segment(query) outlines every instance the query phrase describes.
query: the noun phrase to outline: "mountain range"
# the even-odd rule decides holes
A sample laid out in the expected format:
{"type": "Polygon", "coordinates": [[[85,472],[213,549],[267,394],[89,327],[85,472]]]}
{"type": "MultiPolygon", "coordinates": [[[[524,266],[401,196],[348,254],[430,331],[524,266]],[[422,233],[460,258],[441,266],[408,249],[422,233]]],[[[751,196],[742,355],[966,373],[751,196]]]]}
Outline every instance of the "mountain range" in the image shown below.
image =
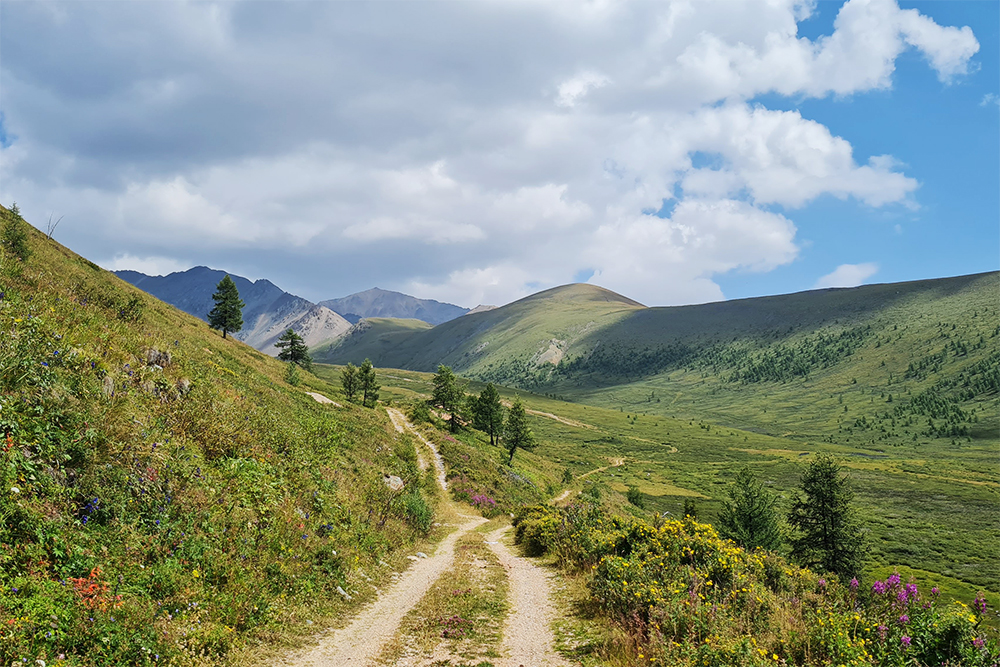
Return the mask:
{"type": "MultiPolygon", "coordinates": [[[[405,294],[375,288],[341,298],[314,303],[284,291],[266,279],[252,281],[240,276],[229,274],[236,284],[241,298],[246,304],[243,311],[244,327],[234,337],[272,356],[277,353],[274,343],[283,332],[290,328],[297,332],[311,349],[321,347],[341,337],[363,318],[397,318],[418,320],[429,327],[464,315],[469,309],[432,300],[419,299],[405,294]]],[[[227,274],[223,271],[200,266],[163,276],[150,276],[136,271],[124,270],[114,272],[122,279],[167,303],[204,320],[214,305],[212,297],[220,280],[227,274]]],[[[491,307],[479,306],[477,312],[491,307]]]]}

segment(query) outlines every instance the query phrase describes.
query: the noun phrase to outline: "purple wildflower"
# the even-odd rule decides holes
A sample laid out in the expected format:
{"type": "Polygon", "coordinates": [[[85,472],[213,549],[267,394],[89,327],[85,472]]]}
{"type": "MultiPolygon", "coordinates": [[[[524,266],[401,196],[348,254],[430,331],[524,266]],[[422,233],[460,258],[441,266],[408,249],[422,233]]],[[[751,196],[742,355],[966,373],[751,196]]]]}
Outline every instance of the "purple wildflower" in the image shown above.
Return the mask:
{"type": "Polygon", "coordinates": [[[857,578],[852,578],[851,582],[850,583],[850,589],[853,591],[857,591],[859,587],[859,582],[857,578]]]}
{"type": "Polygon", "coordinates": [[[887,587],[886,582],[878,581],[878,580],[873,583],[872,588],[872,592],[878,595],[882,595],[887,591],[887,587]]]}
{"type": "Polygon", "coordinates": [[[936,596],[940,594],[938,587],[934,586],[936,587],[932,587],[931,591],[932,595],[936,596]]]}
{"type": "Polygon", "coordinates": [[[898,620],[901,625],[904,625],[908,623],[910,619],[909,619],[908,615],[904,614],[900,616],[898,620]]]}
{"type": "Polygon", "coordinates": [[[981,637],[976,637],[973,641],[973,645],[978,649],[979,649],[983,648],[985,644],[985,640],[981,637]]]}
{"type": "Polygon", "coordinates": [[[898,573],[894,573],[887,578],[886,582],[890,587],[894,587],[900,584],[901,579],[899,574],[898,573]]]}
{"type": "Polygon", "coordinates": [[[885,640],[887,632],[887,626],[881,624],[877,626],[877,628],[879,633],[880,639],[885,640]]]}
{"type": "Polygon", "coordinates": [[[908,599],[907,590],[902,588],[897,595],[897,600],[902,603],[906,603],[908,599]]]}
{"type": "Polygon", "coordinates": [[[987,607],[987,605],[985,597],[982,592],[979,592],[973,602],[974,608],[978,610],[980,614],[985,614],[987,607]]]}
{"type": "Polygon", "coordinates": [[[825,578],[821,578],[818,580],[818,584],[821,589],[825,589],[827,586],[827,582],[825,578]]]}
{"type": "Polygon", "coordinates": [[[905,635],[901,638],[901,642],[903,646],[909,647],[911,644],[911,637],[909,636],[905,636],[905,635]]]}

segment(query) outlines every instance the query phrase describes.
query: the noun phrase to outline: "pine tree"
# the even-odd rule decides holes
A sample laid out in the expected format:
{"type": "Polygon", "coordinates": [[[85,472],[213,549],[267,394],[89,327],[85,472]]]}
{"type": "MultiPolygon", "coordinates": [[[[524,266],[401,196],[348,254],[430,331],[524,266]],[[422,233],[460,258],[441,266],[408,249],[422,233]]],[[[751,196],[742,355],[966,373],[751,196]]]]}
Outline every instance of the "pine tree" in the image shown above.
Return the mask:
{"type": "Polygon", "coordinates": [[[23,219],[15,202],[6,214],[0,243],[7,251],[22,261],[27,261],[32,252],[28,244],[27,224],[23,219]]]}
{"type": "Polygon", "coordinates": [[[458,384],[457,379],[449,367],[440,364],[432,380],[433,385],[432,402],[450,413],[449,426],[452,433],[456,432],[458,428],[457,414],[461,408],[464,397],[464,391],[458,384]]]}
{"type": "Polygon", "coordinates": [[[359,383],[358,368],[352,363],[348,363],[341,373],[341,382],[347,401],[354,402],[359,390],[359,383]]]}
{"type": "Polygon", "coordinates": [[[755,478],[749,467],[744,467],[737,475],[735,480],[728,490],[729,500],[724,502],[719,516],[718,527],[721,536],[732,540],[746,549],[753,549],[759,547],[770,550],[776,550],[781,544],[782,536],[777,509],[777,498],[766,490],[755,478]]]}
{"type": "Polygon", "coordinates": [[[859,523],[851,505],[854,495],[850,479],[843,471],[841,464],[831,455],[820,454],[809,466],[802,477],[802,490],[805,495],[794,502],[787,521],[797,532],[792,541],[792,557],[805,566],[834,573],[843,578],[854,576],[859,572],[863,559],[863,537],[859,523]]]}
{"type": "Polygon", "coordinates": [[[208,315],[210,328],[220,329],[225,339],[227,332],[237,332],[243,327],[242,309],[246,304],[240,299],[237,287],[228,274],[217,284],[217,289],[212,297],[216,305],[208,315]]]}
{"type": "Polygon", "coordinates": [[[517,449],[530,450],[534,449],[536,443],[527,423],[526,412],[519,399],[515,399],[514,403],[508,411],[503,431],[503,443],[509,454],[508,465],[512,464],[513,457],[517,449]]]}
{"type": "Polygon", "coordinates": [[[377,382],[376,373],[372,363],[367,357],[358,370],[358,389],[362,395],[362,404],[366,407],[374,407],[378,400],[379,394],[380,386],[377,382]]]}
{"type": "Polygon", "coordinates": [[[491,445],[496,445],[504,422],[504,408],[501,403],[499,393],[493,383],[488,383],[478,398],[473,398],[472,407],[475,427],[488,434],[490,438],[491,445]]]}
{"type": "Polygon", "coordinates": [[[281,350],[278,355],[279,360],[291,362],[296,364],[307,370],[311,370],[312,361],[303,339],[293,329],[289,328],[280,336],[274,346],[281,350]]]}

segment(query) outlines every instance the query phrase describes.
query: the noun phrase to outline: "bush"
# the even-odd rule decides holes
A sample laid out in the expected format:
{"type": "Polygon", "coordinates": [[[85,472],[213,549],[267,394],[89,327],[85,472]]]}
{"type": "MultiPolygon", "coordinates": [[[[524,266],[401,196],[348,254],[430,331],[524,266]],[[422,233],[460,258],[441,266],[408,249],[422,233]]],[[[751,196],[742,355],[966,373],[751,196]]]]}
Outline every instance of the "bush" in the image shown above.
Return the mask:
{"type": "Polygon", "coordinates": [[[28,244],[28,223],[24,221],[15,202],[5,216],[4,224],[0,238],[0,243],[8,253],[24,262],[31,256],[32,252],[28,244]]]}

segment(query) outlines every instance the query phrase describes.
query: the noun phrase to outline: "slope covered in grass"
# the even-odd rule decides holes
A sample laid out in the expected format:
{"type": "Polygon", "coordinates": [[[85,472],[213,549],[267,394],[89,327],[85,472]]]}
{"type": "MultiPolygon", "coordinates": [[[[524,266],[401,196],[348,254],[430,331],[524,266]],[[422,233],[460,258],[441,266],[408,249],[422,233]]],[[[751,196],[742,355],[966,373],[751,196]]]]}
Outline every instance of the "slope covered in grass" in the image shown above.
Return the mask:
{"type": "Polygon", "coordinates": [[[395,349],[414,334],[430,329],[432,325],[417,319],[377,318],[363,318],[351,327],[343,336],[313,348],[310,353],[315,362],[325,362],[329,359],[343,357],[349,360],[357,360],[358,366],[365,358],[380,360],[387,352],[395,349]]]}
{"type": "Polygon", "coordinates": [[[432,518],[410,440],[391,437],[383,414],[352,406],[342,409],[321,405],[303,393],[304,388],[332,395],[333,388],[305,373],[303,388],[285,385],[283,365],[243,344],[210,331],[206,324],[150,297],[31,229],[32,256],[25,262],[0,249],[0,551],[0,660],[89,665],[226,663],[251,653],[257,643],[273,643],[370,596],[366,572],[378,578],[378,559],[394,560],[398,549],[431,530],[432,518]],[[406,483],[403,492],[392,492],[383,482],[383,474],[399,475],[406,483]]]}

